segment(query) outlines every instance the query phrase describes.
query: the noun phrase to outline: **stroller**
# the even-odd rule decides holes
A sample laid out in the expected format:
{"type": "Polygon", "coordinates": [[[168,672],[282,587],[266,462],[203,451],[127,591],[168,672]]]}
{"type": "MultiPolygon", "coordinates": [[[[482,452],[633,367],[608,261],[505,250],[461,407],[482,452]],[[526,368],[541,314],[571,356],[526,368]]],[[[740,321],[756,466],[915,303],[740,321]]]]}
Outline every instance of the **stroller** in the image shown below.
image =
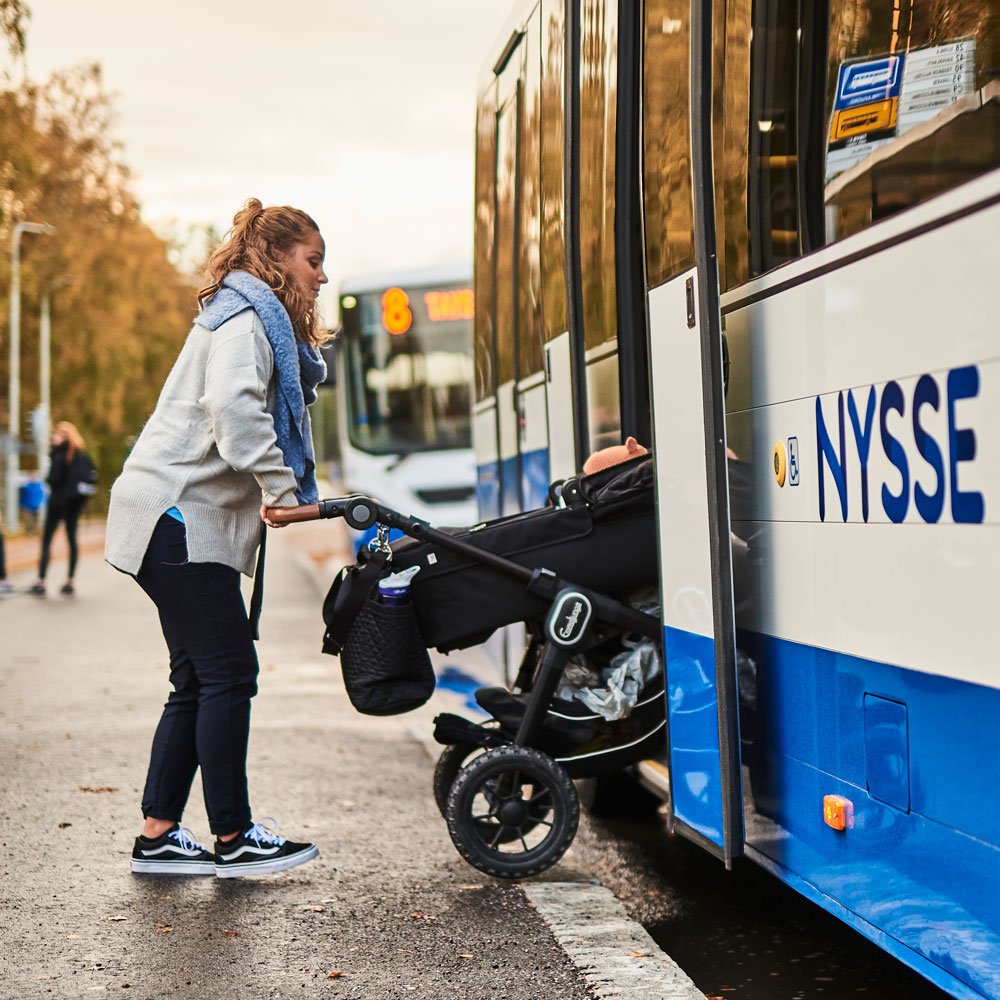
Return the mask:
{"type": "MultiPolygon", "coordinates": [[[[341,516],[356,530],[397,528],[406,536],[390,545],[375,545],[394,572],[420,565],[411,585],[412,607],[421,646],[447,652],[483,643],[499,627],[521,621],[527,626],[528,642],[512,688],[488,687],[476,691],[477,704],[492,718],[481,725],[449,713],[436,716],[434,736],[445,747],[434,773],[434,794],[457,850],[479,871],[502,878],[531,877],[555,865],[572,843],[579,822],[579,799],[572,779],[596,777],[621,770],[656,752],[664,743],[666,708],[662,670],[647,682],[630,714],[611,722],[579,701],[554,696],[570,658],[607,659],[631,635],[662,642],[660,619],[626,605],[620,595],[657,582],[652,455],[645,455],[597,473],[552,484],[550,506],[464,529],[437,529],[361,495],[334,499],[285,515],[288,520],[341,516]]],[[[358,642],[357,625],[353,625],[349,641],[358,642]]]]}

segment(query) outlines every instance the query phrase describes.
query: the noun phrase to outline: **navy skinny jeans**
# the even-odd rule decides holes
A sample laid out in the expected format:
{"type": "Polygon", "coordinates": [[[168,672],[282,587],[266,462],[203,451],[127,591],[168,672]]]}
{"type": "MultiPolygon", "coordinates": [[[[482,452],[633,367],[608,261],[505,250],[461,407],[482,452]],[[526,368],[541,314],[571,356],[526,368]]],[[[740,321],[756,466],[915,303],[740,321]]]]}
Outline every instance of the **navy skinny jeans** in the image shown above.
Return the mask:
{"type": "Polygon", "coordinates": [[[156,605],[170,656],[170,680],[173,688],[164,707],[154,738],[142,805],[143,816],[181,821],[197,767],[201,767],[204,798],[212,833],[225,834],[246,829],[251,823],[246,771],[251,699],[257,692],[258,662],[237,571],[218,563],[188,563],[185,525],[165,513],[157,524],[136,580],[156,605]]]}

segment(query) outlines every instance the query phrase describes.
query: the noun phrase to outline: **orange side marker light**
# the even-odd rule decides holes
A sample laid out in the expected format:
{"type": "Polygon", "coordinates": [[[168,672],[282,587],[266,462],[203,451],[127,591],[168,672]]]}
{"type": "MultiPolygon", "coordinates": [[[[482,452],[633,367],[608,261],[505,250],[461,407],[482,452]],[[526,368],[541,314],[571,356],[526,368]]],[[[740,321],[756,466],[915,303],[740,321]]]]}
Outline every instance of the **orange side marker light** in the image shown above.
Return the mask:
{"type": "Polygon", "coordinates": [[[825,824],[835,830],[842,831],[848,829],[852,829],[854,825],[854,816],[853,803],[845,797],[837,795],[826,795],[823,799],[823,817],[825,824]]]}

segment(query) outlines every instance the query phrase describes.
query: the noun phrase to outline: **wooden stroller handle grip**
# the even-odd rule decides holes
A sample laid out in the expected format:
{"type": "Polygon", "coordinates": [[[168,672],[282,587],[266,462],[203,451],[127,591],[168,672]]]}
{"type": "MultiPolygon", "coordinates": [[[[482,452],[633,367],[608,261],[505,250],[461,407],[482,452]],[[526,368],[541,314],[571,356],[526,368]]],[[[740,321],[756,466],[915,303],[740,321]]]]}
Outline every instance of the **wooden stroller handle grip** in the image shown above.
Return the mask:
{"type": "Polygon", "coordinates": [[[320,509],[317,503],[288,508],[269,508],[268,516],[275,524],[287,524],[297,522],[316,520],[320,518],[320,509]]]}

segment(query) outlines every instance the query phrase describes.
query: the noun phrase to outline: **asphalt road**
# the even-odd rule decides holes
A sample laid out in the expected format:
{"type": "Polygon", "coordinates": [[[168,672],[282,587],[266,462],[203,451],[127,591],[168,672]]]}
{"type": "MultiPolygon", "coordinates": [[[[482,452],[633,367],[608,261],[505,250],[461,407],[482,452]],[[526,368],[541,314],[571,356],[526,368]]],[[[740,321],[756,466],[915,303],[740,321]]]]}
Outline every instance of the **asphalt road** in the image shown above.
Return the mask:
{"type": "MultiPolygon", "coordinates": [[[[356,715],[345,698],[335,660],[320,654],[319,596],[300,563],[309,549],[318,563],[331,553],[315,551],[322,526],[305,524],[277,532],[269,547],[268,598],[262,628],[260,693],[254,702],[249,769],[255,814],[278,817],[282,833],[320,844],[320,859],[288,873],[243,880],[133,876],[127,862],[141,819],[138,803],[153,729],[167,691],[166,655],[153,607],[134,582],[90,555],[83,559],[76,598],[16,596],[0,601],[0,815],[3,825],[0,894],[0,998],[87,997],[104,993],[142,997],[294,997],[582,999],[594,995],[519,887],[485,878],[457,856],[431,797],[431,760],[409,734],[412,717],[378,720],[356,715]]],[[[204,842],[210,837],[197,787],[184,823],[204,842]]],[[[548,875],[555,881],[582,878],[571,856],[548,875]]],[[[15,584],[31,582],[26,569],[15,584]]]]}

